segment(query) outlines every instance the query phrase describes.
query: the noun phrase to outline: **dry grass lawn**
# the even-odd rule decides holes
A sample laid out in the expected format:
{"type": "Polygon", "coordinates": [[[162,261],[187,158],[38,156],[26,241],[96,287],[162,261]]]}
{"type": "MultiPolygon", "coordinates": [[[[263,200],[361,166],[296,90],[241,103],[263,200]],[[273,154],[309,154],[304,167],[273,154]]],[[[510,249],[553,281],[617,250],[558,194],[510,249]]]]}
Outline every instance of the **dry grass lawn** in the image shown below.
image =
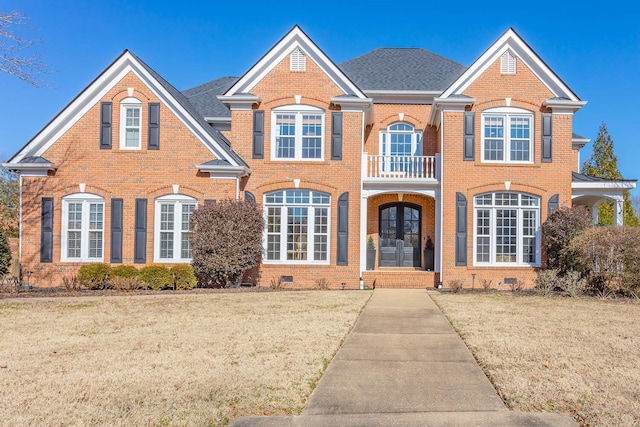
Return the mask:
{"type": "Polygon", "coordinates": [[[328,291],[302,292],[251,292],[186,295],[140,295],[101,297],[56,298],[41,300],[0,299],[0,425],[13,426],[36,425],[58,426],[87,425],[134,426],[159,425],[188,425],[209,426],[224,425],[240,415],[298,414],[316,383],[372,292],[328,291]]]}
{"type": "Polygon", "coordinates": [[[501,295],[489,294],[441,294],[431,293],[432,297],[443,310],[469,347],[489,377],[502,394],[511,408],[521,411],[540,411],[576,413],[592,426],[640,426],[640,306],[639,302],[501,295]]]}

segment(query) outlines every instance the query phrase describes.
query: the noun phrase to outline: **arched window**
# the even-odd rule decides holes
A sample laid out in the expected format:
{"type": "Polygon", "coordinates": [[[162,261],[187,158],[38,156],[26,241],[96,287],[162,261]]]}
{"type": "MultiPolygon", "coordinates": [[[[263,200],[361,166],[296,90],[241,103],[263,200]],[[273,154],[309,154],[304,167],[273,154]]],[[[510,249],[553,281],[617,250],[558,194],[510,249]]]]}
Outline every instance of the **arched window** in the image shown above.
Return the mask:
{"type": "Polygon", "coordinates": [[[498,265],[503,264],[529,266],[536,266],[540,264],[540,197],[521,193],[509,192],[496,192],[478,195],[474,199],[474,265],[498,265]]]}
{"type": "Polygon", "coordinates": [[[330,207],[331,200],[330,195],[322,192],[296,189],[297,190],[284,190],[267,193],[264,197],[264,205],[266,220],[265,262],[308,263],[329,263],[330,207]]]}
{"type": "Polygon", "coordinates": [[[61,248],[61,260],[75,262],[97,262],[103,260],[104,242],[104,199],[97,195],[86,193],[79,193],[66,196],[62,200],[62,225],[61,248]]]}
{"type": "Polygon", "coordinates": [[[197,205],[197,200],[183,195],[173,194],[156,198],[155,209],[154,258],[155,262],[190,262],[192,258],[192,251],[190,241],[191,229],[190,222],[191,216],[197,205]]]}
{"type": "Polygon", "coordinates": [[[275,108],[272,113],[272,119],[271,158],[278,160],[299,160],[304,161],[324,159],[324,111],[315,107],[304,105],[290,105],[275,108]]]}
{"type": "Polygon", "coordinates": [[[482,143],[482,161],[496,163],[533,163],[533,140],[534,117],[532,113],[526,110],[516,108],[505,107],[486,110],[482,113],[483,126],[482,143]]]}
{"type": "Polygon", "coordinates": [[[380,142],[381,166],[382,172],[394,172],[411,173],[416,166],[410,157],[422,155],[422,135],[421,131],[415,129],[411,124],[404,122],[399,122],[391,125],[380,133],[380,142]]]}
{"type": "Polygon", "coordinates": [[[120,104],[121,108],[120,123],[120,149],[125,150],[137,150],[141,149],[141,134],[142,112],[142,104],[137,98],[129,97],[122,100],[120,104]]]}

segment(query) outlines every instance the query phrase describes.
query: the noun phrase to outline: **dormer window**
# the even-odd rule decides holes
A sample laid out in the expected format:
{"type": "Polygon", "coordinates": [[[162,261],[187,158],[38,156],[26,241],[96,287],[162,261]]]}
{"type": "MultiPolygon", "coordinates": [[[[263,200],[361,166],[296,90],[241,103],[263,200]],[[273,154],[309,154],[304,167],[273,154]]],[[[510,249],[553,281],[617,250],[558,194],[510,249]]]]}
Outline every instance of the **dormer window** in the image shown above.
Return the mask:
{"type": "Polygon", "coordinates": [[[507,50],[502,54],[501,59],[501,74],[516,74],[516,57],[511,51],[507,50]]]}
{"type": "Polygon", "coordinates": [[[139,150],[141,147],[141,124],[142,104],[138,99],[130,97],[123,100],[121,103],[120,134],[120,149],[125,150],[139,150]]]}
{"type": "Polygon", "coordinates": [[[290,70],[293,71],[302,72],[306,71],[306,55],[300,48],[296,48],[290,55],[290,70]]]}

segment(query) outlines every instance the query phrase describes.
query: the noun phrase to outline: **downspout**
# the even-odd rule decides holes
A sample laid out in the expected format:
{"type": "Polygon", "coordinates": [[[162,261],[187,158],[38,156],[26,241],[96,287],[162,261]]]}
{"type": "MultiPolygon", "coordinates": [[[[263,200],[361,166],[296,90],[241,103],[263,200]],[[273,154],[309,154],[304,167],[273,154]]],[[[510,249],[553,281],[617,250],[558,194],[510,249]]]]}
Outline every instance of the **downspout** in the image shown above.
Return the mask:
{"type": "Polygon", "coordinates": [[[22,271],[22,244],[23,224],[22,215],[23,207],[23,199],[22,195],[23,179],[22,174],[18,171],[19,183],[19,225],[18,260],[19,278],[21,281],[22,271]]]}
{"type": "Polygon", "coordinates": [[[240,177],[238,176],[236,176],[236,201],[239,201],[240,199],[240,177]]]}

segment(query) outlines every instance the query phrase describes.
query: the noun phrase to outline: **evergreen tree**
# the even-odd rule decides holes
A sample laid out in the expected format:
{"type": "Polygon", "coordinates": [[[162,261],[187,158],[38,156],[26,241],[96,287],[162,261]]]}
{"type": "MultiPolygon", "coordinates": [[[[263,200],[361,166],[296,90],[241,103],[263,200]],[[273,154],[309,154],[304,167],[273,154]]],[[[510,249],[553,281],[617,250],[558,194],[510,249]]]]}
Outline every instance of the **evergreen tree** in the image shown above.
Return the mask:
{"type": "MultiPolygon", "coordinates": [[[[614,142],[608,131],[606,124],[603,122],[600,126],[598,134],[593,146],[593,151],[591,157],[583,164],[582,173],[589,176],[603,178],[613,180],[619,180],[624,179],[617,168],[617,157],[614,152],[614,142]]],[[[624,195],[623,216],[625,225],[632,226],[636,226],[640,225],[640,221],[635,214],[629,198],[629,190],[624,195]]],[[[598,223],[606,225],[610,225],[614,224],[614,207],[612,202],[608,201],[600,205],[598,223]]]]}

